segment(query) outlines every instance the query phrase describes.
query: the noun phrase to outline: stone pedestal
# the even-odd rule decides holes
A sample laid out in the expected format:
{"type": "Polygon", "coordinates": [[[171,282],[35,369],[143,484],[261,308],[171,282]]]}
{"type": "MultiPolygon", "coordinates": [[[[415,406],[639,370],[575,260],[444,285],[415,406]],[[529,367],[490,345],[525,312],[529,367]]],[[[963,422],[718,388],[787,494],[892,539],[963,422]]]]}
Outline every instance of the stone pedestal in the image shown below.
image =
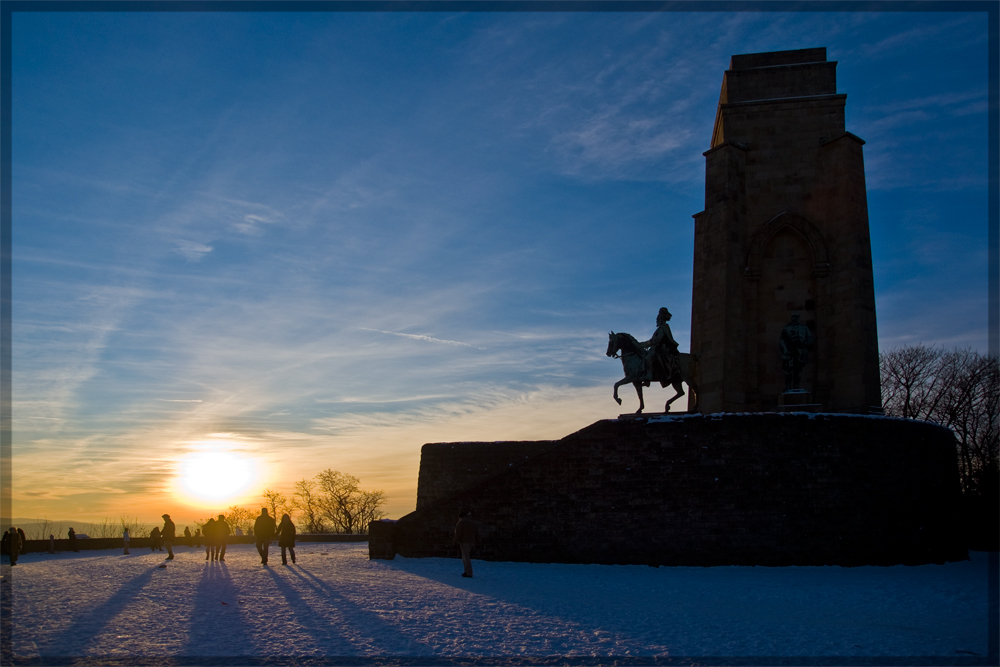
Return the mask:
{"type": "Polygon", "coordinates": [[[814,403],[812,393],[803,389],[791,390],[785,392],[779,396],[778,401],[777,412],[822,412],[822,404],[814,403]]]}
{"type": "Polygon", "coordinates": [[[371,557],[458,557],[451,540],[459,511],[471,511],[481,530],[475,558],[499,561],[672,565],[852,566],[938,563],[968,558],[960,526],[961,498],[953,434],[941,426],[909,420],[841,414],[759,413],[755,414],[664,415],[600,421],[557,442],[541,441],[533,452],[525,454],[524,443],[456,443],[426,448],[420,464],[440,471],[437,477],[422,474],[418,497],[435,498],[396,522],[371,523],[371,557]],[[451,447],[509,460],[487,472],[469,470],[464,457],[450,454],[451,447]],[[446,480],[446,488],[425,488],[439,480],[446,480]]]}

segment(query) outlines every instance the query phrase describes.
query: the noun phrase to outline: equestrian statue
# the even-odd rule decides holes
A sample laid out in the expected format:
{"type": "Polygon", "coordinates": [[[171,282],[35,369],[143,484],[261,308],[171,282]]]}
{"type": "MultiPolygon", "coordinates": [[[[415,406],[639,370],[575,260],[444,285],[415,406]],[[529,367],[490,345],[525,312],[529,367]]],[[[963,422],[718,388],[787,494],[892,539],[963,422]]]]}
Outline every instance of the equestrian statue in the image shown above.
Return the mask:
{"type": "Polygon", "coordinates": [[[625,377],[614,385],[614,398],[618,404],[623,403],[618,395],[618,387],[629,382],[635,387],[640,403],[636,414],[642,413],[644,406],[642,386],[650,386],[650,382],[659,382],[664,387],[671,385],[675,391],[675,395],[666,401],[664,412],[668,412],[671,404],[685,394],[681,382],[685,382],[697,395],[697,388],[693,380],[695,357],[690,354],[678,352],[678,344],[673,338],[668,323],[672,316],[667,308],[660,308],[656,321],[657,329],[649,340],[641,343],[628,333],[610,333],[607,356],[621,359],[625,377]]]}

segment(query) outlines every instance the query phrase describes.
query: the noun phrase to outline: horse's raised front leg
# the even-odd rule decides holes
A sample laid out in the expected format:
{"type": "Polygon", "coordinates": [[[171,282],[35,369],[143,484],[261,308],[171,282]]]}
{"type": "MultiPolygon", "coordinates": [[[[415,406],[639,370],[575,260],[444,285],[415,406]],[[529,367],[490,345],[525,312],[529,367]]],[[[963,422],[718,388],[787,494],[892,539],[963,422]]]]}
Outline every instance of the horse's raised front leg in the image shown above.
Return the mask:
{"type": "Polygon", "coordinates": [[[622,404],[622,400],[618,397],[618,388],[622,385],[630,382],[629,378],[627,377],[621,380],[614,385],[614,389],[613,396],[615,401],[620,405],[622,404]]]}
{"type": "Polygon", "coordinates": [[[642,381],[634,381],[633,384],[636,390],[639,400],[640,405],[638,409],[635,414],[639,414],[643,412],[644,406],[642,387],[642,381]]]}

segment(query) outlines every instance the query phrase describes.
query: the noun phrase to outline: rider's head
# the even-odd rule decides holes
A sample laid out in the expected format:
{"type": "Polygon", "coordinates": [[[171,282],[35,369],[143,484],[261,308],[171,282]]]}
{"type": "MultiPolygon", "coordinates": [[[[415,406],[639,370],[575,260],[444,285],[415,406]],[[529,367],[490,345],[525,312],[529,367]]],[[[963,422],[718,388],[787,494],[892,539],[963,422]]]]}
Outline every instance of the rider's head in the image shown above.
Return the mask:
{"type": "Polygon", "coordinates": [[[658,326],[670,320],[672,316],[666,307],[662,307],[659,311],[657,318],[657,324],[658,326]]]}

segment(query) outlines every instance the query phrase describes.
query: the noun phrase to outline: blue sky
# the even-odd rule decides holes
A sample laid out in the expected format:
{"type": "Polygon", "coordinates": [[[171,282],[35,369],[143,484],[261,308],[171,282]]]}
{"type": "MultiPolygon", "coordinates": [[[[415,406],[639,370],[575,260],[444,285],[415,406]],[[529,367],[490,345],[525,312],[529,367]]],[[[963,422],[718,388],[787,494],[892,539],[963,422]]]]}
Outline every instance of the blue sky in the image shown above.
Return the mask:
{"type": "MultiPolygon", "coordinates": [[[[987,21],[985,13],[725,13],[218,13],[18,12],[12,25],[14,516],[62,518],[171,513],[185,521],[237,502],[251,504],[264,486],[289,491],[293,482],[331,467],[359,476],[363,486],[387,490],[391,517],[413,509],[420,444],[437,441],[556,438],[635,406],[630,388],[621,409],[610,398],[622,366],[604,355],[609,329],[649,337],[660,305],[672,309],[674,336],[688,350],[694,214],[704,209],[704,168],[722,77],[732,54],[825,46],[847,100],[847,129],[864,139],[881,348],[921,342],[987,351],[987,21]],[[241,495],[210,500],[177,496],[178,461],[216,450],[255,462],[255,475],[241,495]]],[[[650,406],[666,400],[667,389],[647,391],[650,406]]]]}

